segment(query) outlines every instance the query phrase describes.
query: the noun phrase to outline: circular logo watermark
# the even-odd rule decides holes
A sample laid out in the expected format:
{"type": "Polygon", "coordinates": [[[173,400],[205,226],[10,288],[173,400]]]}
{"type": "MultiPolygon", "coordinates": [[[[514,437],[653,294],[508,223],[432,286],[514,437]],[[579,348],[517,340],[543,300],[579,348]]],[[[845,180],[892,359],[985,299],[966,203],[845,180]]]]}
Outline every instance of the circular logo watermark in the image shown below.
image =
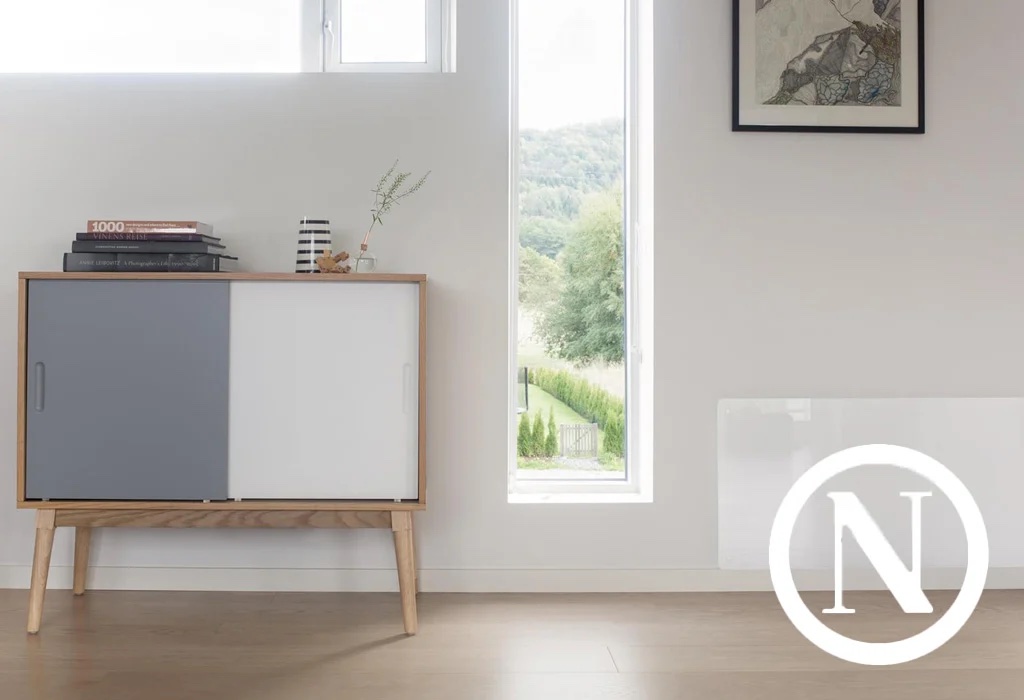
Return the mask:
{"type": "MultiPolygon", "coordinates": [[[[867,445],[843,450],[823,459],[799,477],[780,505],[772,528],[769,549],[769,564],[774,589],[784,612],[802,635],[818,647],[835,657],[863,665],[895,665],[918,659],[934,651],[954,637],[971,616],[981,597],[988,573],[989,547],[986,528],[980,511],[970,492],[954,474],[938,461],[916,450],[893,445],[867,445]],[[790,562],[790,544],[796,520],[804,506],[817,490],[835,476],[865,465],[890,465],[910,471],[932,482],[953,504],[964,526],[968,548],[966,575],[960,592],[947,612],[929,628],[908,638],[894,642],[874,643],[850,639],[829,628],[806,607],[795,585],[790,562]]],[[[863,541],[878,544],[879,537],[888,545],[879,532],[869,532],[863,541]]],[[[840,593],[837,589],[837,609],[828,612],[853,612],[840,607],[840,593]]],[[[863,523],[854,511],[848,523],[863,523]]],[[[920,594],[920,568],[916,572],[917,589],[920,594]]],[[[837,500],[837,531],[842,525],[838,519],[839,500],[837,500]]],[[[918,519],[921,493],[917,495],[918,519]]],[[[893,589],[884,575],[885,584],[893,589]]]]}

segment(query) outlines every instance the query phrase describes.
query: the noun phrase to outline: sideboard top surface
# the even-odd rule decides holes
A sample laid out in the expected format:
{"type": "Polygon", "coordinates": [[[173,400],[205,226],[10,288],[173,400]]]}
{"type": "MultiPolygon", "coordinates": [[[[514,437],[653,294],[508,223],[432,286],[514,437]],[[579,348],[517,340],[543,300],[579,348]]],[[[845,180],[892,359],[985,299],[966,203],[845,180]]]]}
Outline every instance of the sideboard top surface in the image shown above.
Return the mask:
{"type": "Polygon", "coordinates": [[[359,273],[341,274],[277,273],[246,273],[242,272],[224,273],[123,273],[23,271],[19,273],[19,279],[28,280],[93,280],[104,279],[127,280],[175,280],[266,281],[339,282],[396,282],[419,283],[426,282],[427,278],[425,274],[359,273]]]}

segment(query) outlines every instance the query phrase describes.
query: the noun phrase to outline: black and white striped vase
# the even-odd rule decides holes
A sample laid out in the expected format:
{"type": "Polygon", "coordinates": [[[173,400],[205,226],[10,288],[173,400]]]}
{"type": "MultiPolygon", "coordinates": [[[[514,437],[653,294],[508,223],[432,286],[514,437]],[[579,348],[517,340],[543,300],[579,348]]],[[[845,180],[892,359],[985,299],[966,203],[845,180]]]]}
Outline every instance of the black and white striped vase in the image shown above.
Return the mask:
{"type": "Polygon", "coordinates": [[[329,220],[304,218],[300,222],[297,248],[296,267],[296,273],[319,273],[319,268],[316,263],[316,259],[323,255],[324,251],[332,247],[330,224],[329,220]]]}

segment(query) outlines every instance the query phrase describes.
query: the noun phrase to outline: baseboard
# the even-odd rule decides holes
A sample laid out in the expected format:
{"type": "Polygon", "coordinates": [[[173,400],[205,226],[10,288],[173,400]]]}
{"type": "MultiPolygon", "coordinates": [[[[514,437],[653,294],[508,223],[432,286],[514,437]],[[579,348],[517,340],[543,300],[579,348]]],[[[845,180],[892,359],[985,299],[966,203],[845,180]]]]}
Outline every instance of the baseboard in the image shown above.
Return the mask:
{"type": "MultiPolygon", "coordinates": [[[[642,592],[760,592],[773,590],[769,571],[751,571],[708,569],[598,570],[495,570],[430,570],[421,572],[421,589],[425,591],[452,592],[642,592]]],[[[963,569],[935,569],[922,571],[922,581],[926,590],[955,590],[961,587],[964,575],[963,569]]],[[[806,591],[827,591],[835,589],[833,573],[827,570],[793,572],[798,589],[806,591]]],[[[990,569],[986,589],[1024,589],[1024,568],[990,569]]],[[[846,590],[880,590],[884,588],[874,571],[846,571],[844,575],[846,590]]]]}
{"type": "MultiPolygon", "coordinates": [[[[730,571],[715,569],[594,570],[521,569],[428,569],[420,571],[420,590],[424,592],[522,592],[526,593],[615,592],[734,592],[772,590],[769,573],[765,571],[730,571]]],[[[392,569],[288,569],[254,568],[122,567],[97,566],[90,569],[89,587],[98,590],[174,590],[308,592],[365,592],[397,590],[397,575],[392,569]]],[[[923,572],[924,587],[931,590],[958,589],[964,577],[961,569],[934,569],[923,572]]],[[[1024,568],[998,568],[990,570],[987,583],[988,589],[1024,589],[1024,568]]],[[[833,590],[832,571],[796,571],[795,579],[800,590],[833,590]]],[[[30,577],[30,567],[26,565],[0,565],[0,588],[27,588],[30,577]]],[[[846,587],[851,590],[876,590],[881,587],[874,572],[846,571],[846,587]]],[[[48,585],[54,589],[69,589],[72,582],[72,569],[68,566],[53,566],[48,585]]]]}

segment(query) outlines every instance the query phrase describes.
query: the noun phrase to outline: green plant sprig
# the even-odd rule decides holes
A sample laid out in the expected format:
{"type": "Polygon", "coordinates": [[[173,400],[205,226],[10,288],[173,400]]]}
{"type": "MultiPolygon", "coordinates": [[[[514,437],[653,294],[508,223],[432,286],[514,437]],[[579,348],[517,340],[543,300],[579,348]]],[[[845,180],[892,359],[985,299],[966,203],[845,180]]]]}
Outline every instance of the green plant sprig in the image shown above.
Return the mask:
{"type": "Polygon", "coordinates": [[[387,214],[398,204],[403,200],[418,191],[426,181],[431,173],[430,170],[408,188],[403,190],[403,187],[413,173],[397,171],[398,161],[397,159],[383,176],[372,191],[375,197],[373,206],[371,210],[372,220],[361,246],[362,252],[367,249],[369,237],[376,225],[383,225],[383,216],[387,214]]]}

